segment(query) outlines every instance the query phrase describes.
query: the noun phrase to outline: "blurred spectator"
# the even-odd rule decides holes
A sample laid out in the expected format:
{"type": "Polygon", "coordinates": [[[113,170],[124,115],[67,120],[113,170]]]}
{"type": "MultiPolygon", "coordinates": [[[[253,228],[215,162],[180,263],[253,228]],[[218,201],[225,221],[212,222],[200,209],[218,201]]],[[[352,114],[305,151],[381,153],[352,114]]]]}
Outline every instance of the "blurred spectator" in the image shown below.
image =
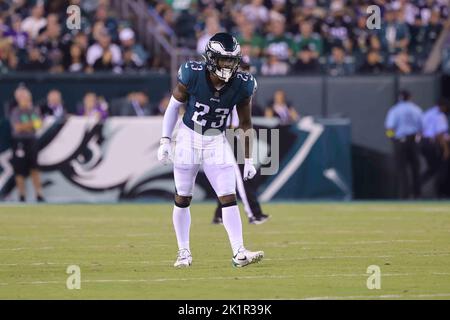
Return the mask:
{"type": "Polygon", "coordinates": [[[269,10],[264,5],[262,0],[252,0],[250,3],[242,7],[242,12],[248,21],[250,23],[254,25],[258,30],[262,30],[264,25],[269,19],[269,10]]]}
{"type": "Polygon", "coordinates": [[[93,66],[93,70],[96,71],[109,71],[113,70],[114,66],[112,60],[112,54],[111,50],[108,48],[102,52],[102,56],[98,58],[95,62],[93,66]]]}
{"type": "Polygon", "coordinates": [[[121,107],[120,112],[120,116],[135,116],[139,117],[151,115],[148,96],[143,92],[131,92],[127,97],[127,103],[121,107]]]}
{"type": "Polygon", "coordinates": [[[73,37],[72,44],[79,46],[83,53],[84,55],[87,51],[89,46],[89,40],[87,35],[81,32],[79,32],[73,37]]]}
{"type": "Polygon", "coordinates": [[[23,90],[24,91],[28,90],[26,86],[22,81],[21,83],[19,83],[15,91],[14,92],[13,99],[6,103],[5,106],[6,110],[5,111],[5,115],[9,117],[12,111],[12,110],[18,106],[18,101],[21,94],[23,94],[23,90]]]}
{"type": "Polygon", "coordinates": [[[13,14],[17,14],[23,17],[25,17],[29,14],[33,4],[42,4],[42,1],[38,0],[34,2],[33,1],[21,0],[16,0],[14,1],[8,1],[10,5],[9,12],[13,14]]]}
{"type": "Polygon", "coordinates": [[[150,9],[151,12],[155,11],[154,12],[158,21],[157,25],[155,27],[155,31],[167,38],[173,34],[173,29],[175,26],[175,19],[172,7],[168,3],[160,2],[156,5],[155,10],[150,9]]]}
{"type": "Polygon", "coordinates": [[[360,73],[367,74],[379,74],[384,72],[385,70],[384,65],[382,62],[382,58],[378,51],[376,50],[370,50],[367,55],[364,63],[359,70],[360,73]]]}
{"type": "Polygon", "coordinates": [[[83,72],[85,69],[86,65],[85,58],[86,60],[85,55],[83,49],[77,44],[72,44],[70,48],[70,60],[69,64],[67,68],[67,71],[72,72],[83,72]]]}
{"type": "Polygon", "coordinates": [[[250,44],[245,44],[241,46],[241,55],[242,53],[241,67],[241,69],[244,64],[247,68],[246,71],[255,74],[260,72],[262,63],[261,61],[262,60],[257,57],[252,56],[251,51],[252,53],[252,48],[250,44]]]}
{"type": "Polygon", "coordinates": [[[356,67],[360,69],[365,62],[368,54],[372,49],[379,52],[382,50],[380,41],[376,33],[366,28],[366,23],[367,17],[364,15],[360,15],[357,19],[356,23],[353,27],[352,31],[353,51],[356,67]]]}
{"type": "Polygon", "coordinates": [[[33,39],[37,37],[39,30],[46,26],[47,22],[46,18],[44,16],[45,13],[43,4],[37,4],[32,8],[31,15],[23,20],[21,27],[22,30],[28,33],[29,36],[33,39]]]}
{"type": "Polygon", "coordinates": [[[296,47],[296,51],[299,53],[304,50],[310,51],[313,59],[318,59],[322,53],[323,47],[322,40],[319,34],[313,32],[313,26],[310,21],[306,21],[300,24],[299,23],[300,34],[295,37],[294,40],[296,47]]]}
{"type": "Polygon", "coordinates": [[[155,115],[159,115],[163,116],[168,106],[169,101],[171,97],[170,94],[165,94],[163,98],[160,101],[157,108],[153,110],[152,114],[155,115]]]}
{"type": "Polygon", "coordinates": [[[402,50],[406,49],[409,43],[410,35],[409,30],[407,25],[404,21],[404,16],[403,12],[392,7],[388,5],[386,9],[385,15],[382,21],[381,29],[379,31],[379,37],[381,41],[382,46],[385,51],[390,54],[395,54],[402,50]]]}
{"type": "Polygon", "coordinates": [[[99,2],[100,4],[101,0],[91,0],[87,1],[79,0],[70,0],[70,3],[73,4],[78,5],[80,6],[82,11],[86,13],[87,15],[92,16],[95,14],[95,11],[99,5],[99,2]]]}
{"type": "Polygon", "coordinates": [[[339,45],[349,52],[352,50],[352,43],[350,37],[350,33],[351,17],[345,13],[342,2],[338,1],[334,1],[332,7],[330,8],[331,12],[325,19],[324,23],[322,25],[322,32],[325,38],[328,49],[339,45]]]}
{"type": "Polygon", "coordinates": [[[289,66],[287,62],[281,61],[278,58],[276,54],[272,54],[270,51],[267,58],[263,64],[261,68],[261,73],[264,75],[286,75],[289,71],[289,66]]]}
{"type": "Polygon", "coordinates": [[[286,100],[286,93],[282,90],[275,91],[273,99],[269,103],[265,111],[265,117],[270,118],[275,118],[273,117],[279,118],[280,124],[284,125],[289,124],[298,120],[299,116],[297,112],[293,106],[286,100]]]}
{"type": "Polygon", "coordinates": [[[220,27],[219,20],[214,16],[206,18],[206,24],[205,29],[202,34],[199,38],[197,42],[197,52],[200,54],[204,54],[206,46],[210,38],[217,33],[222,31],[222,28],[220,27]]]}
{"type": "Polygon", "coordinates": [[[70,38],[70,40],[65,42],[64,48],[64,52],[63,63],[66,71],[73,72],[81,72],[85,71],[87,65],[86,58],[86,54],[88,47],[89,43],[88,36],[82,32],[78,32],[70,38]]]}
{"type": "Polygon", "coordinates": [[[197,23],[196,19],[195,12],[191,12],[190,10],[182,10],[176,19],[174,27],[174,30],[179,39],[178,46],[182,47],[186,47],[190,49],[195,49],[197,41],[195,33],[195,27],[197,23]]]}
{"type": "Polygon", "coordinates": [[[297,53],[297,61],[293,68],[294,73],[315,73],[320,71],[320,66],[318,61],[316,57],[316,52],[313,51],[308,48],[303,49],[297,53]]]}
{"type": "Polygon", "coordinates": [[[422,112],[420,108],[411,101],[411,95],[407,90],[402,90],[399,95],[399,99],[398,103],[391,107],[388,112],[385,121],[386,135],[392,140],[394,149],[395,167],[397,176],[400,198],[405,199],[410,197],[419,198],[421,194],[421,188],[419,175],[420,171],[419,152],[416,136],[421,134],[422,124],[422,112]],[[408,179],[409,173],[409,167],[411,170],[411,179],[408,179]],[[408,182],[412,181],[411,186],[408,182]]]}
{"type": "MultiPolygon", "coordinates": [[[[395,9],[401,11],[403,15],[403,20],[409,24],[410,25],[414,24],[414,20],[417,15],[417,13],[419,10],[416,6],[417,3],[422,2],[421,0],[417,1],[396,0],[390,5],[395,9]],[[411,3],[416,1],[416,4],[411,3]]],[[[430,1],[434,2],[434,0],[430,1]]]]}
{"type": "Polygon", "coordinates": [[[416,15],[413,24],[409,26],[410,33],[411,37],[411,40],[409,44],[409,50],[414,53],[421,54],[422,54],[425,49],[427,40],[426,38],[427,34],[427,29],[422,20],[422,18],[420,15],[416,15]]]}
{"type": "Polygon", "coordinates": [[[141,69],[142,65],[138,65],[138,63],[136,61],[136,56],[131,49],[130,49],[123,52],[123,61],[122,70],[125,72],[129,72],[136,71],[141,69]]]}
{"type": "Polygon", "coordinates": [[[141,45],[136,43],[135,39],[135,35],[133,30],[129,28],[125,28],[120,31],[119,36],[120,41],[124,54],[128,56],[124,58],[124,65],[130,67],[132,64],[136,67],[131,69],[143,67],[146,62],[148,58],[148,54],[141,45]]]}
{"type": "Polygon", "coordinates": [[[327,67],[327,73],[332,76],[339,76],[350,75],[354,73],[354,65],[351,57],[346,56],[344,49],[341,47],[337,46],[332,48],[332,54],[329,59],[327,67]]]}
{"type": "Polygon", "coordinates": [[[33,106],[32,97],[30,91],[24,87],[20,87],[16,90],[15,95],[18,105],[11,111],[10,121],[12,128],[13,145],[12,143],[13,157],[12,162],[14,170],[16,183],[19,195],[19,199],[22,203],[26,201],[25,179],[30,172],[36,195],[36,199],[40,202],[44,201],[38,168],[37,157],[37,147],[36,132],[41,126],[41,120],[39,110],[33,106]]]}
{"type": "Polygon", "coordinates": [[[367,16],[363,15],[358,16],[355,24],[352,29],[352,38],[354,45],[354,50],[359,54],[363,55],[367,53],[370,48],[371,44],[371,39],[372,35],[370,30],[366,28],[367,16]]]}
{"type": "Polygon", "coordinates": [[[104,24],[105,23],[101,21],[97,21],[96,23],[95,21],[91,29],[91,33],[89,36],[89,41],[92,42],[98,42],[103,33],[108,33],[108,35],[110,35],[104,24]]]}
{"type": "Polygon", "coordinates": [[[166,31],[166,36],[173,34],[172,33],[172,31],[175,25],[175,18],[174,11],[171,9],[167,9],[169,10],[165,10],[162,17],[163,17],[163,21],[165,24],[167,26],[171,28],[170,33],[169,32],[168,34],[169,30],[166,31]]]}
{"type": "Polygon", "coordinates": [[[115,41],[118,39],[117,33],[118,25],[117,21],[113,15],[110,9],[109,1],[101,1],[97,7],[95,13],[94,20],[97,24],[99,22],[103,24],[111,38],[115,41]]]}
{"type": "Polygon", "coordinates": [[[393,60],[392,71],[399,73],[405,74],[409,74],[413,72],[415,69],[415,67],[412,61],[412,57],[407,54],[409,53],[405,50],[398,53],[398,54],[393,57],[393,60]]]}
{"type": "Polygon", "coordinates": [[[322,41],[319,34],[313,32],[313,27],[311,21],[305,21],[299,25],[300,34],[296,36],[294,40],[296,45],[296,52],[297,61],[293,68],[294,72],[301,73],[314,73],[320,71],[320,68],[318,59],[322,52],[322,41]]]}
{"type": "Polygon", "coordinates": [[[11,18],[11,25],[12,27],[7,30],[3,35],[4,37],[11,38],[12,41],[15,47],[19,49],[26,49],[29,37],[28,33],[22,30],[21,23],[22,25],[22,20],[20,16],[18,15],[13,15],[11,18]]]}
{"type": "Polygon", "coordinates": [[[85,95],[83,99],[83,103],[79,112],[80,115],[96,119],[97,121],[104,120],[108,117],[107,107],[106,103],[102,98],[98,97],[95,93],[90,92],[85,95]]]}
{"type": "Polygon", "coordinates": [[[42,54],[46,56],[49,63],[49,67],[51,72],[61,72],[64,70],[63,63],[63,50],[61,38],[61,28],[58,20],[58,16],[54,14],[49,15],[47,20],[48,22],[45,28],[41,29],[40,33],[36,39],[36,42],[42,54]]]}
{"type": "Polygon", "coordinates": [[[23,71],[41,71],[48,70],[49,66],[49,63],[47,59],[37,47],[30,47],[28,50],[28,55],[27,59],[21,67],[18,68],[23,71]]]}
{"type": "Polygon", "coordinates": [[[4,74],[17,69],[18,63],[18,59],[16,54],[12,46],[8,40],[0,40],[0,74],[4,74]]]}
{"type": "Polygon", "coordinates": [[[421,178],[422,185],[428,182],[429,179],[435,178],[434,185],[435,192],[438,197],[442,197],[445,193],[443,189],[449,168],[447,163],[450,158],[450,148],[447,141],[449,125],[447,116],[450,110],[450,105],[447,99],[441,98],[437,105],[429,109],[423,114],[422,123],[422,129],[421,150],[426,161],[427,167],[421,178]]]}
{"type": "Polygon", "coordinates": [[[285,17],[282,17],[271,20],[270,27],[270,33],[266,37],[265,54],[275,56],[278,61],[288,63],[293,56],[295,50],[294,43],[291,36],[285,33],[285,17]]]}
{"type": "Polygon", "coordinates": [[[98,34],[98,42],[95,43],[88,48],[87,53],[86,59],[89,66],[96,70],[108,70],[117,72],[120,71],[120,66],[122,63],[122,57],[120,48],[115,44],[111,42],[111,37],[107,31],[104,29],[98,34]]]}
{"type": "Polygon", "coordinates": [[[46,103],[41,106],[40,108],[40,112],[43,117],[52,116],[59,118],[65,117],[64,116],[66,112],[66,111],[62,101],[61,92],[57,90],[53,89],[54,90],[49,91],[47,95],[46,103]]]}
{"type": "Polygon", "coordinates": [[[239,34],[236,39],[242,47],[247,45],[250,46],[250,50],[249,55],[252,57],[260,57],[264,46],[264,40],[262,37],[255,33],[253,23],[244,23],[239,29],[239,34]]]}

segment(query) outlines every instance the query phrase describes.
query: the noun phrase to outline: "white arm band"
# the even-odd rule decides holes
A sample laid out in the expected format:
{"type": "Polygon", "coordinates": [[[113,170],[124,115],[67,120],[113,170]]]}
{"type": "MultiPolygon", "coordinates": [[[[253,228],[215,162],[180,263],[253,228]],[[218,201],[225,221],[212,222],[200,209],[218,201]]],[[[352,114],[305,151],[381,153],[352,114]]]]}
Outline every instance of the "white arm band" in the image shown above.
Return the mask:
{"type": "Polygon", "coordinates": [[[231,126],[235,128],[238,128],[239,126],[239,118],[236,105],[235,105],[232,110],[231,126]]]}
{"type": "Polygon", "coordinates": [[[239,119],[236,107],[236,105],[235,105],[232,110],[231,114],[228,116],[226,126],[229,127],[238,128],[239,126],[239,119]]]}
{"type": "Polygon", "coordinates": [[[164,115],[163,122],[162,137],[167,137],[171,139],[173,131],[178,119],[179,109],[184,103],[180,102],[177,100],[172,96],[171,97],[164,115]]]}

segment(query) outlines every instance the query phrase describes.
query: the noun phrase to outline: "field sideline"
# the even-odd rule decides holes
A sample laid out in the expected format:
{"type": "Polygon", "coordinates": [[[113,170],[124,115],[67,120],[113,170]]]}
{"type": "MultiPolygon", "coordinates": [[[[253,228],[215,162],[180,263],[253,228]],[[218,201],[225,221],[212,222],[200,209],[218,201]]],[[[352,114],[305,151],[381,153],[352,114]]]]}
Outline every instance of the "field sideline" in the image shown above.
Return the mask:
{"type": "Polygon", "coordinates": [[[224,226],[211,225],[214,204],[193,203],[192,208],[191,246],[194,265],[189,269],[176,269],[172,267],[177,251],[171,216],[172,204],[104,205],[0,205],[0,299],[381,299],[450,299],[450,202],[408,202],[326,203],[273,203],[264,205],[265,211],[272,215],[272,219],[264,225],[249,225],[242,213],[245,244],[250,250],[265,250],[266,257],[261,263],[237,270],[231,266],[231,254],[224,226]],[[68,265],[78,265],[81,269],[81,290],[68,290],[66,286],[68,265]],[[366,268],[374,264],[381,268],[381,290],[368,290],[366,268]]]}

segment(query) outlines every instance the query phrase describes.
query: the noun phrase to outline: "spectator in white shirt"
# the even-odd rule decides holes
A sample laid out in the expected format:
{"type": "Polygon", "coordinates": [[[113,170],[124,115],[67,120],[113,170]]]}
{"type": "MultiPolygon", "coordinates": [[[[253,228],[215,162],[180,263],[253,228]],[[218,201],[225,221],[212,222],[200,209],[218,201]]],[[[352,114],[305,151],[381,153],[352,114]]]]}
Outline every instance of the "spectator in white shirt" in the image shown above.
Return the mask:
{"type": "Polygon", "coordinates": [[[243,14],[245,15],[248,20],[256,26],[256,28],[261,29],[266,22],[268,22],[269,18],[269,10],[265,7],[263,3],[265,1],[261,0],[252,0],[250,4],[245,5],[242,9],[243,14]]]}
{"type": "Polygon", "coordinates": [[[96,61],[103,57],[105,52],[109,52],[111,55],[111,63],[113,67],[115,72],[120,72],[120,67],[122,63],[122,56],[121,51],[119,46],[111,42],[111,37],[108,32],[104,29],[103,31],[99,33],[98,38],[98,42],[95,43],[88,48],[86,57],[87,63],[90,67],[93,67],[96,61]]]}
{"type": "Polygon", "coordinates": [[[47,22],[46,18],[44,16],[44,5],[42,4],[38,4],[33,7],[31,12],[31,16],[28,17],[24,19],[21,26],[23,31],[27,32],[32,39],[36,38],[39,32],[42,28],[46,26],[47,22]]]}

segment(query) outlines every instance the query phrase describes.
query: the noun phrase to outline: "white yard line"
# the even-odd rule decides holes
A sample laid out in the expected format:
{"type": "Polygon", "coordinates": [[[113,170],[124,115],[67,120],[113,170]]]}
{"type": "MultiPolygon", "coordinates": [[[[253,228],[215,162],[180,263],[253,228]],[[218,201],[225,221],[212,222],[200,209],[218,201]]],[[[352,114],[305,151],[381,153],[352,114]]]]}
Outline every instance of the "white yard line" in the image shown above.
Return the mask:
{"type": "MultiPolygon", "coordinates": [[[[301,275],[304,277],[320,278],[323,277],[363,277],[367,278],[369,274],[361,273],[359,274],[328,274],[314,275],[316,274],[308,275],[301,275]]],[[[382,278],[383,277],[391,277],[416,276],[423,276],[423,274],[411,273],[381,273],[382,278]]]]}
{"type": "MultiPolygon", "coordinates": [[[[270,279],[281,279],[296,278],[293,276],[234,276],[230,277],[206,277],[184,278],[166,278],[144,279],[92,279],[82,280],[82,283],[138,283],[159,282],[182,281],[200,281],[223,280],[247,280],[270,279]]],[[[369,295],[347,296],[337,296],[307,297],[306,300],[338,299],[379,298],[390,298],[413,297],[419,298],[432,297],[450,297],[450,293],[443,294],[430,294],[408,295],[369,295]]],[[[306,278],[337,277],[367,277],[367,274],[325,274],[321,275],[313,274],[308,275],[306,274],[301,276],[306,278]]],[[[65,284],[64,280],[59,281],[53,280],[55,281],[38,281],[9,283],[0,283],[0,285],[6,286],[11,285],[29,285],[52,284],[65,284]]],[[[419,274],[400,273],[396,274],[383,274],[383,276],[389,276],[393,277],[398,276],[404,276],[421,275],[419,274]]]]}
{"type": "Polygon", "coordinates": [[[446,275],[446,276],[450,275],[450,273],[436,272],[431,273],[434,275],[446,275]]]}
{"type": "Polygon", "coordinates": [[[54,247],[19,247],[15,248],[0,248],[1,251],[14,251],[31,250],[46,250],[57,249],[54,247]]]}
{"type": "MultiPolygon", "coordinates": [[[[293,276],[233,276],[231,277],[207,277],[185,278],[167,278],[145,279],[93,279],[81,280],[82,284],[85,283],[123,283],[156,282],[179,281],[199,281],[222,280],[236,280],[234,279],[243,280],[266,279],[278,279],[293,278],[293,276]]],[[[64,281],[34,281],[30,282],[19,282],[14,284],[26,285],[47,284],[61,284],[66,282],[64,281]]]]}
{"type": "MultiPolygon", "coordinates": [[[[289,241],[285,243],[275,243],[267,244],[267,246],[272,247],[285,247],[291,245],[331,245],[335,246],[344,245],[373,244],[394,243],[429,243],[433,241],[431,240],[405,239],[396,239],[392,240],[369,240],[359,241],[343,242],[307,241],[289,241]]],[[[81,248],[129,248],[132,246],[134,248],[147,248],[152,246],[165,247],[169,246],[169,244],[153,243],[150,241],[145,245],[122,244],[114,245],[87,245],[81,248]]],[[[59,248],[52,246],[45,246],[43,247],[27,247],[5,248],[0,248],[0,251],[11,251],[34,250],[40,250],[63,249],[67,248],[59,248]]],[[[80,248],[78,247],[71,247],[71,249],[80,248]]]]}
{"type": "MultiPolygon", "coordinates": [[[[164,265],[173,263],[172,260],[141,260],[137,261],[120,261],[108,263],[96,262],[77,262],[73,261],[69,262],[39,262],[17,263],[0,263],[0,266],[35,266],[58,265],[67,266],[73,264],[77,264],[87,266],[108,266],[122,264],[133,264],[140,265],[138,264],[153,265],[164,265]]],[[[281,258],[264,258],[264,261],[299,261],[319,259],[349,259],[386,258],[394,258],[399,256],[397,255],[369,255],[353,256],[339,255],[337,256],[311,256],[303,257],[281,258]]],[[[450,252],[443,252],[429,253],[425,252],[423,253],[407,254],[418,257],[443,256],[449,256],[450,252]]],[[[208,259],[203,261],[212,262],[225,262],[229,261],[226,258],[222,259],[208,259]]],[[[441,273],[443,275],[450,275],[450,273],[441,273]]],[[[438,275],[439,273],[434,273],[438,275]]]]}
{"type": "Polygon", "coordinates": [[[343,300],[350,299],[380,299],[403,298],[429,298],[446,297],[450,297],[450,293],[443,293],[441,294],[428,294],[406,295],[400,295],[396,294],[386,295],[368,295],[346,296],[332,296],[314,297],[310,297],[302,299],[303,300],[338,300],[345,299],[343,300]]]}
{"type": "Polygon", "coordinates": [[[321,256],[303,257],[283,258],[265,258],[264,261],[290,261],[305,260],[326,259],[358,259],[363,258],[361,259],[372,258],[391,258],[394,256],[390,255],[380,255],[376,256],[321,256]]]}
{"type": "Polygon", "coordinates": [[[396,243],[429,243],[433,241],[431,240],[401,239],[395,239],[393,240],[367,240],[361,241],[339,242],[328,242],[320,241],[316,242],[312,241],[286,241],[285,243],[275,242],[266,245],[268,246],[275,247],[278,245],[285,245],[283,246],[290,245],[331,245],[335,246],[344,245],[348,245],[369,244],[373,244],[396,243]]]}
{"type": "MultiPolygon", "coordinates": [[[[362,241],[358,241],[347,243],[350,244],[372,244],[391,243],[414,243],[433,242],[430,240],[425,240],[405,239],[396,239],[394,240],[378,240],[362,241]]],[[[344,242],[343,244],[348,244],[344,242]]]]}
{"type": "Polygon", "coordinates": [[[162,247],[167,247],[171,244],[157,244],[149,242],[147,245],[122,244],[116,245],[88,245],[80,247],[80,246],[57,247],[48,246],[42,247],[28,247],[6,248],[0,248],[0,251],[13,251],[34,250],[63,250],[84,249],[89,248],[93,249],[106,248],[127,248],[125,249],[134,248],[149,248],[153,246],[162,247]]]}

